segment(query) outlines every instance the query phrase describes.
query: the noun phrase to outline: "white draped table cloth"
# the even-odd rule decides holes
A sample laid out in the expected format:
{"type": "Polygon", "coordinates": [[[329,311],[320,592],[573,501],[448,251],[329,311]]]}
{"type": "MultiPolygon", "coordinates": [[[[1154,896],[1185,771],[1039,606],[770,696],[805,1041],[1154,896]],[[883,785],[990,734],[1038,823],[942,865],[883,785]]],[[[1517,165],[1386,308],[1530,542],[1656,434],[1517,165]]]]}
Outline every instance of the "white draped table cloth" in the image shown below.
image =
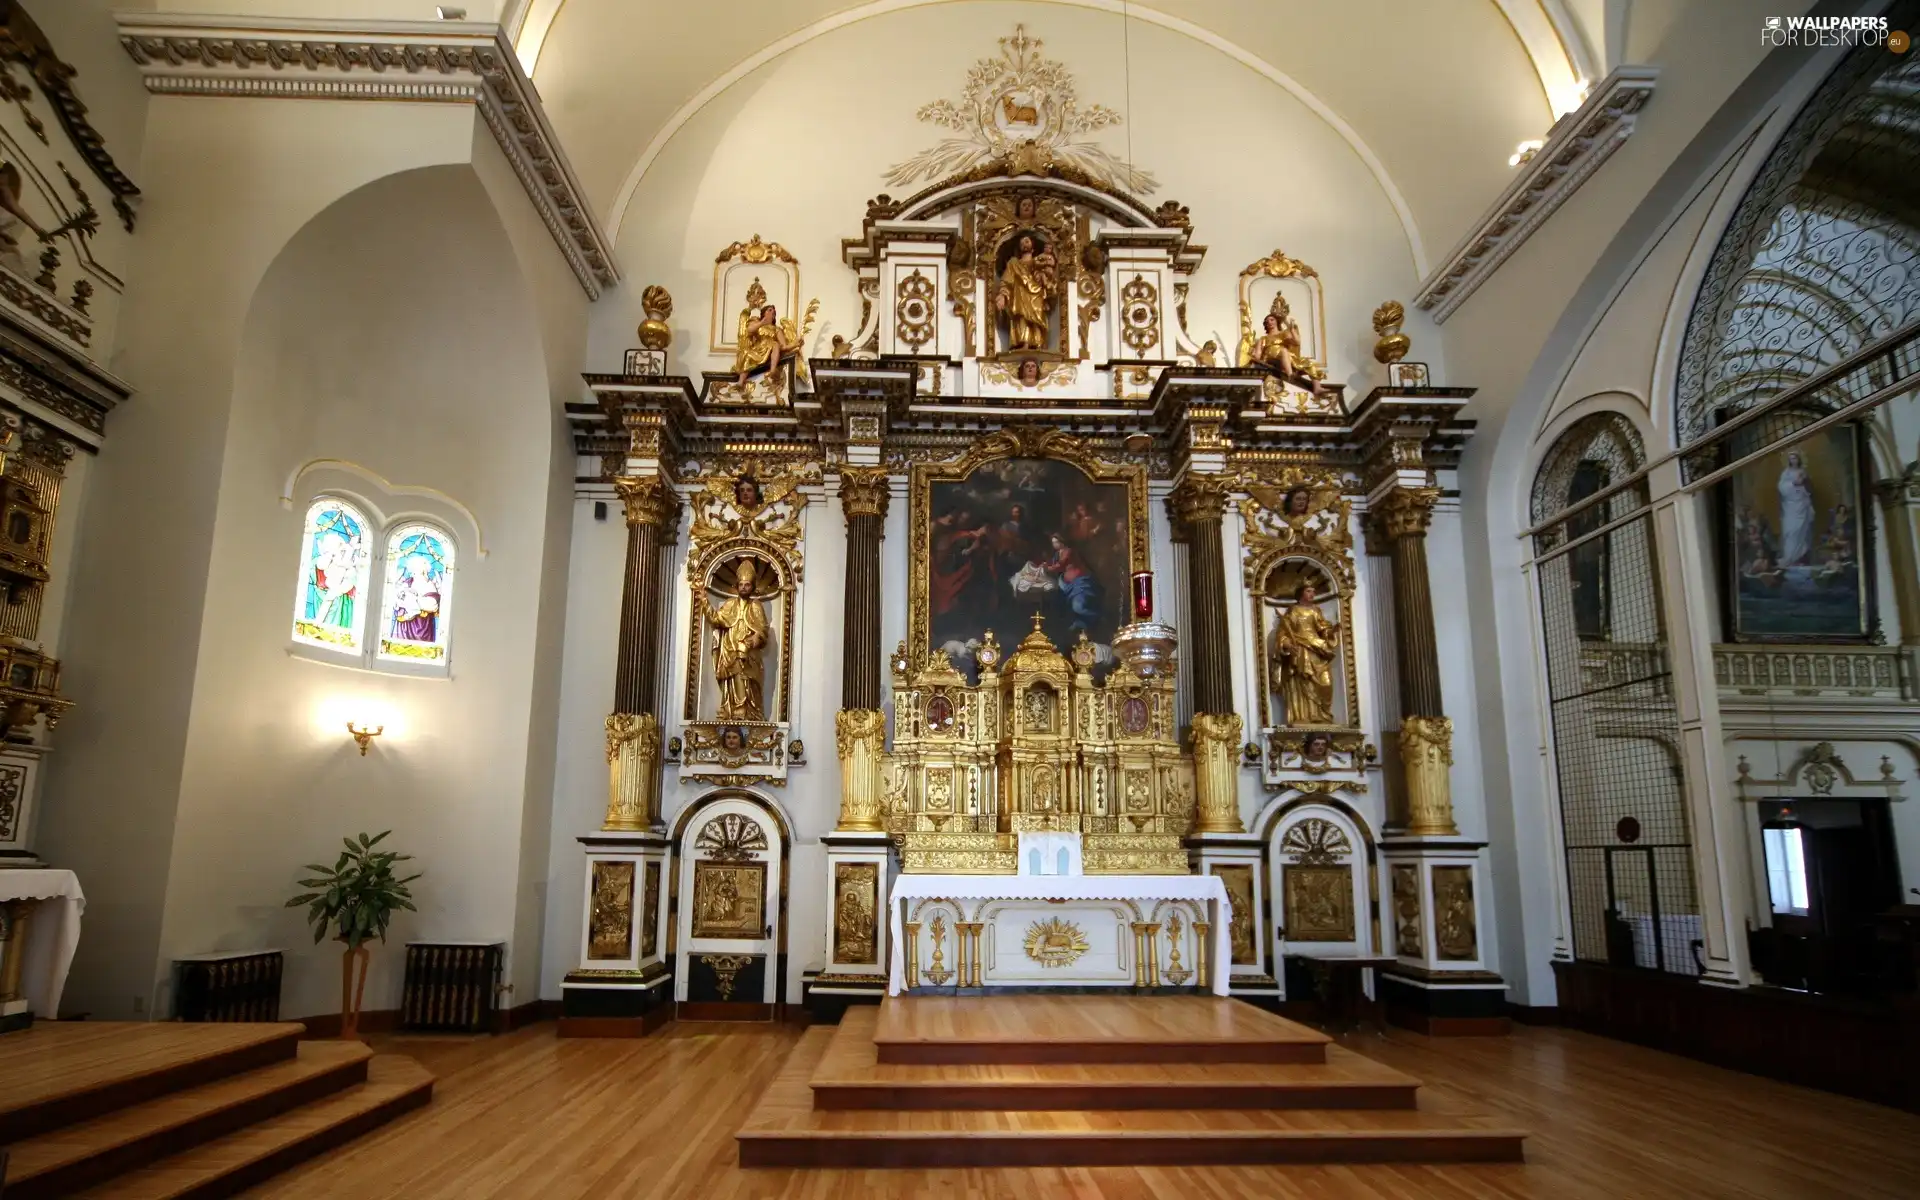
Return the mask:
{"type": "Polygon", "coordinates": [[[1193,900],[1217,904],[1210,934],[1209,963],[1212,976],[1211,990],[1222,997],[1229,994],[1232,905],[1223,882],[1215,875],[1104,875],[1049,876],[902,874],[897,876],[889,897],[890,965],[888,995],[899,995],[905,988],[905,951],[902,902],[918,899],[979,900],[1193,900]]]}
{"type": "Polygon", "coordinates": [[[26,923],[25,957],[22,980],[23,993],[35,1015],[42,1020],[56,1018],[66,978],[78,943],[85,898],[76,875],[70,870],[48,868],[26,869],[0,869],[0,902],[23,899],[38,899],[26,923]]]}

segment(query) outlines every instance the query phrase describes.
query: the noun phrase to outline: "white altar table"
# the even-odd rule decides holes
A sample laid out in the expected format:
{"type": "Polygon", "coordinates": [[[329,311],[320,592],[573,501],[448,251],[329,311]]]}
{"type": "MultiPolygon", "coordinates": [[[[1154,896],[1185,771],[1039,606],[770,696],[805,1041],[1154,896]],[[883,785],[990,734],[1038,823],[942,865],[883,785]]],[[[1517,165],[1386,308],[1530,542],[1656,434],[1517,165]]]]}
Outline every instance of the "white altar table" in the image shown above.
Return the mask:
{"type": "Polygon", "coordinates": [[[1229,994],[1231,902],[1222,880],[1212,875],[1066,875],[1056,876],[899,874],[890,893],[890,996],[909,990],[907,953],[913,952],[916,985],[992,988],[1204,986],[1219,996],[1229,994]],[[1194,926],[1203,915],[1208,926],[1203,945],[1194,926]]]}
{"type": "Polygon", "coordinates": [[[0,902],[29,899],[39,899],[25,922],[24,946],[11,952],[24,954],[21,991],[32,1012],[41,1019],[56,1018],[66,978],[78,941],[85,898],[76,875],[70,870],[48,868],[0,869],[0,902]]]}

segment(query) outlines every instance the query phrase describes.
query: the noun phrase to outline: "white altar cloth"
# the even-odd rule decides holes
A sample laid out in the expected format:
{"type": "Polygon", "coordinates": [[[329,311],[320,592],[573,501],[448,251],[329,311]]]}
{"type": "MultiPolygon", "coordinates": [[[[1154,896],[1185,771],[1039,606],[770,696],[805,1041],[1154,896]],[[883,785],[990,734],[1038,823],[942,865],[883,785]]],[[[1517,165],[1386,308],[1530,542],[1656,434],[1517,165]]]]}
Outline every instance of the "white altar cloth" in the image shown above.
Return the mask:
{"type": "Polygon", "coordinates": [[[41,900],[28,919],[22,982],[24,995],[38,1019],[57,1018],[64,985],[78,942],[85,898],[76,875],[70,870],[41,868],[37,869],[0,869],[0,901],[34,898],[41,900]]]}
{"type": "Polygon", "coordinates": [[[1209,963],[1212,975],[1211,990],[1222,997],[1228,995],[1231,957],[1231,902],[1223,882],[1215,875],[1095,875],[1055,876],[902,874],[897,876],[890,895],[890,966],[888,995],[899,995],[905,988],[905,950],[902,902],[916,899],[1147,900],[1180,899],[1215,903],[1217,908],[1210,935],[1209,963]]]}

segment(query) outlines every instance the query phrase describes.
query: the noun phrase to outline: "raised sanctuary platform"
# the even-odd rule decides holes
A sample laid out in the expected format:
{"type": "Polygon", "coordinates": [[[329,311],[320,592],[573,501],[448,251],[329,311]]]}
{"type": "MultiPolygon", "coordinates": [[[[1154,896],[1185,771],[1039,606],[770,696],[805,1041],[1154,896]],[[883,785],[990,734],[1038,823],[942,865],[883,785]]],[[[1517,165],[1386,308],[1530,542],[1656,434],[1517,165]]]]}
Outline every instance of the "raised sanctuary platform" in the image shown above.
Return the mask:
{"type": "Polygon", "coordinates": [[[1339,1047],[1324,1035],[1241,1002],[1205,996],[1031,996],[889,998],[877,1008],[850,1009],[839,1026],[810,1028],[737,1135],[742,1167],[946,1167],[1382,1162],[1519,1162],[1525,1134],[1489,1116],[1440,1109],[1418,1101],[1418,1080],[1339,1047]]]}

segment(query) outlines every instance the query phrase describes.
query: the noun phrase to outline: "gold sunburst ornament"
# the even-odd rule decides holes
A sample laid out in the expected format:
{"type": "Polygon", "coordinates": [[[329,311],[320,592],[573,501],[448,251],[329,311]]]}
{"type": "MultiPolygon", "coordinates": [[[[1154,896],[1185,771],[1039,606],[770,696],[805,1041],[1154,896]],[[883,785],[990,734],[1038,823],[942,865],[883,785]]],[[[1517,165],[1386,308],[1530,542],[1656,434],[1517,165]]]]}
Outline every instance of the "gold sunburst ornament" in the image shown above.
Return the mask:
{"type": "Polygon", "coordinates": [[[1034,923],[1028,930],[1024,948],[1027,956],[1045,967],[1052,968],[1070,965],[1089,950],[1089,945],[1083,932],[1078,926],[1061,918],[1056,917],[1034,923]]]}

